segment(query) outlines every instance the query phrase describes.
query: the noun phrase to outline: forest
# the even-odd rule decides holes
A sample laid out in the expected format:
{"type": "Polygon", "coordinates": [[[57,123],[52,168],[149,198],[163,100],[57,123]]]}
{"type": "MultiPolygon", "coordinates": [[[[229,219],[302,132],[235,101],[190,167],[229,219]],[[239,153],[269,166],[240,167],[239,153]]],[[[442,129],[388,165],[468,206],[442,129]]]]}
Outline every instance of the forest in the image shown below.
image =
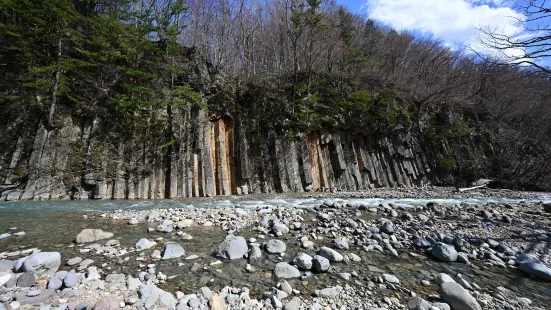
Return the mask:
{"type": "MultiPolygon", "coordinates": [[[[261,132],[266,128],[291,139],[311,130],[336,130],[377,138],[408,134],[421,141],[442,184],[464,184],[482,177],[496,179],[501,186],[518,189],[551,190],[551,77],[548,68],[509,64],[499,59],[485,58],[466,49],[451,49],[440,41],[420,38],[410,33],[391,29],[350,11],[333,0],[0,0],[0,124],[0,148],[13,149],[15,133],[40,126],[49,131],[62,127],[60,114],[68,113],[75,117],[98,117],[132,131],[155,126],[155,120],[171,122],[174,110],[202,109],[210,116],[247,111],[252,132],[261,132]],[[185,64],[192,50],[208,61],[209,74],[216,77],[212,83],[189,77],[193,68],[185,64]]],[[[13,164],[13,156],[6,153],[0,160],[0,177],[25,183],[31,172],[22,159],[13,164]]],[[[162,131],[160,148],[174,147],[173,131],[162,131]]],[[[32,154],[33,142],[23,153],[32,154]]]]}

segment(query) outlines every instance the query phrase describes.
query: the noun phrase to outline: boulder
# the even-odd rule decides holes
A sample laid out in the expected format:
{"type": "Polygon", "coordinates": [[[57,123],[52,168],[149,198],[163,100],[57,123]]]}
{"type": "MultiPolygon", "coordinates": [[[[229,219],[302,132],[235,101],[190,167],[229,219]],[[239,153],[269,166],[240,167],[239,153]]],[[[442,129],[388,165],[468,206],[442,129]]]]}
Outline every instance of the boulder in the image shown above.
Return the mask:
{"type": "Polygon", "coordinates": [[[142,238],[135,245],[137,250],[143,250],[148,249],[157,245],[157,243],[153,241],[151,241],[146,238],[142,238]]]}
{"type": "Polygon", "coordinates": [[[272,228],[273,232],[278,236],[289,233],[290,230],[288,226],[282,223],[277,223],[272,226],[272,228]]]}
{"type": "Polygon", "coordinates": [[[455,310],[482,310],[476,299],[465,289],[459,284],[455,282],[445,282],[440,285],[439,290],[440,297],[447,303],[455,310]]]}
{"type": "Polygon", "coordinates": [[[12,271],[14,266],[14,261],[8,260],[0,260],[0,272],[3,272],[12,271]]]}
{"type": "Polygon", "coordinates": [[[30,272],[38,276],[47,275],[54,275],[58,269],[61,263],[61,257],[60,253],[56,252],[40,252],[32,254],[25,259],[22,263],[20,271],[26,272],[30,272]]]}
{"type": "Polygon", "coordinates": [[[104,230],[98,229],[83,229],[76,237],[76,242],[80,244],[85,243],[95,242],[101,240],[108,239],[112,237],[113,237],[113,233],[107,232],[102,231],[104,230]]]}
{"type": "Polygon", "coordinates": [[[434,280],[437,285],[440,285],[444,283],[451,282],[455,282],[455,281],[452,277],[447,274],[443,273],[441,273],[437,275],[434,280]]]}
{"type": "Polygon", "coordinates": [[[245,238],[241,236],[236,236],[229,234],[221,244],[216,248],[215,256],[222,258],[230,259],[232,260],[242,258],[247,254],[248,248],[245,238]]]}
{"type": "Polygon", "coordinates": [[[313,258],[309,255],[305,253],[298,253],[293,260],[293,264],[294,264],[299,268],[303,270],[308,270],[312,269],[313,263],[313,258]]]}
{"type": "Polygon", "coordinates": [[[184,256],[185,256],[185,251],[183,247],[179,244],[173,243],[167,243],[163,249],[161,255],[162,255],[162,259],[169,259],[178,258],[184,256]]]}
{"type": "Polygon", "coordinates": [[[544,280],[551,281],[551,269],[540,261],[536,256],[529,254],[521,254],[517,256],[517,263],[519,263],[519,269],[524,272],[536,277],[544,280]]]}
{"type": "Polygon", "coordinates": [[[274,271],[275,276],[278,278],[288,279],[289,278],[299,278],[301,275],[299,270],[295,267],[285,262],[281,262],[277,264],[276,265],[274,271]]]}
{"type": "Polygon", "coordinates": [[[328,259],[329,261],[334,262],[340,262],[344,260],[344,259],[343,255],[332,249],[327,247],[321,247],[321,248],[318,253],[319,255],[324,257],[328,259]]]}
{"type": "Polygon", "coordinates": [[[431,303],[418,296],[416,296],[408,299],[407,305],[409,310],[430,310],[431,308],[431,303]]]}
{"type": "Polygon", "coordinates": [[[457,261],[458,254],[454,247],[451,245],[440,243],[433,247],[432,252],[431,251],[432,256],[441,261],[453,262],[457,261]]]}
{"type": "Polygon", "coordinates": [[[145,309],[164,308],[172,309],[175,308],[178,302],[175,297],[171,294],[161,289],[154,285],[142,285],[138,290],[138,294],[142,302],[145,309]]]}
{"type": "Polygon", "coordinates": [[[285,243],[280,240],[274,239],[270,240],[265,243],[265,248],[267,252],[274,254],[278,254],[283,253],[286,251],[286,247],[285,243]]]}
{"type": "Polygon", "coordinates": [[[248,258],[249,262],[253,262],[260,259],[262,256],[262,252],[260,248],[257,244],[253,244],[255,245],[251,245],[251,247],[249,250],[248,258]]]}
{"type": "Polygon", "coordinates": [[[316,271],[321,272],[325,272],[329,270],[330,266],[330,261],[326,258],[320,255],[315,255],[313,259],[313,266],[316,271]]]}
{"type": "Polygon", "coordinates": [[[394,228],[392,222],[386,221],[382,226],[380,230],[385,233],[390,235],[393,234],[394,234],[394,228]]]}
{"type": "Polygon", "coordinates": [[[31,287],[34,285],[36,278],[35,280],[35,275],[29,272],[24,272],[26,273],[21,274],[17,280],[17,284],[15,284],[19,287],[31,287]]]}
{"type": "Polygon", "coordinates": [[[348,240],[346,237],[339,237],[334,240],[333,243],[334,244],[336,248],[343,250],[347,250],[349,249],[348,240]]]}

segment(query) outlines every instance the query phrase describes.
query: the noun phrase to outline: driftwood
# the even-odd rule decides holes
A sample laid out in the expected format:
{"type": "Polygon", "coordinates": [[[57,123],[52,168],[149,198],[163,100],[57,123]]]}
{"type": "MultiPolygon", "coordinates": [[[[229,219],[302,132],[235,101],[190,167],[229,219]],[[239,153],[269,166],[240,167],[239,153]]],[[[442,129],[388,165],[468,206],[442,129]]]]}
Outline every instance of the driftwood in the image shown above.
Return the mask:
{"type": "Polygon", "coordinates": [[[458,188],[459,193],[460,192],[463,192],[475,189],[482,188],[486,187],[487,185],[485,184],[483,185],[482,185],[466,188],[458,188]]]}

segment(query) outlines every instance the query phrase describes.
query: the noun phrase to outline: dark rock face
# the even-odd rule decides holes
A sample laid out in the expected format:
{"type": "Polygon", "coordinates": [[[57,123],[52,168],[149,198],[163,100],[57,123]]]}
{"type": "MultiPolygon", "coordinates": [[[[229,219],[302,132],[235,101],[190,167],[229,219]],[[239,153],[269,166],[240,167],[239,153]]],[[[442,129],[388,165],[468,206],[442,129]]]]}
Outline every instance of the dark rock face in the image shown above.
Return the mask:
{"type": "Polygon", "coordinates": [[[264,116],[252,109],[233,109],[237,106],[249,106],[248,102],[233,102],[221,94],[233,92],[224,81],[224,76],[207,63],[195,50],[189,49],[182,71],[187,73],[180,79],[200,93],[209,107],[209,114],[199,107],[184,108],[172,107],[169,112],[160,110],[157,120],[142,120],[149,125],[133,130],[109,113],[92,113],[88,116],[79,114],[70,107],[60,106],[55,116],[55,128],[47,128],[34,116],[0,125],[0,133],[10,137],[10,143],[0,149],[0,157],[6,164],[0,165],[0,181],[11,185],[4,190],[0,189],[0,200],[59,199],[63,198],[86,199],[150,199],[281,192],[323,190],[355,190],[380,187],[414,186],[438,182],[422,143],[414,134],[401,134],[377,139],[352,133],[349,129],[325,130],[311,130],[291,140],[275,130],[281,120],[268,119],[259,132],[258,118],[264,116]],[[17,131],[11,131],[16,123],[33,124],[17,131]],[[18,174],[26,173],[24,179],[18,174]]]}

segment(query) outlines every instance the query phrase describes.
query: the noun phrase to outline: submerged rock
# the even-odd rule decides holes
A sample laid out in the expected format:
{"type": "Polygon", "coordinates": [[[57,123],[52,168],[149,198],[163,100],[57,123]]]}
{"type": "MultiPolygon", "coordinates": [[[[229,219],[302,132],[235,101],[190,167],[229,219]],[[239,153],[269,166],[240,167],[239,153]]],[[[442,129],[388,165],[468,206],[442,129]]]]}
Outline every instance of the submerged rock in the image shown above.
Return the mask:
{"type": "Polygon", "coordinates": [[[76,242],[80,244],[82,243],[86,243],[95,242],[101,240],[108,239],[114,236],[114,234],[109,232],[104,232],[103,230],[99,229],[83,229],[76,237],[76,242]]]}

